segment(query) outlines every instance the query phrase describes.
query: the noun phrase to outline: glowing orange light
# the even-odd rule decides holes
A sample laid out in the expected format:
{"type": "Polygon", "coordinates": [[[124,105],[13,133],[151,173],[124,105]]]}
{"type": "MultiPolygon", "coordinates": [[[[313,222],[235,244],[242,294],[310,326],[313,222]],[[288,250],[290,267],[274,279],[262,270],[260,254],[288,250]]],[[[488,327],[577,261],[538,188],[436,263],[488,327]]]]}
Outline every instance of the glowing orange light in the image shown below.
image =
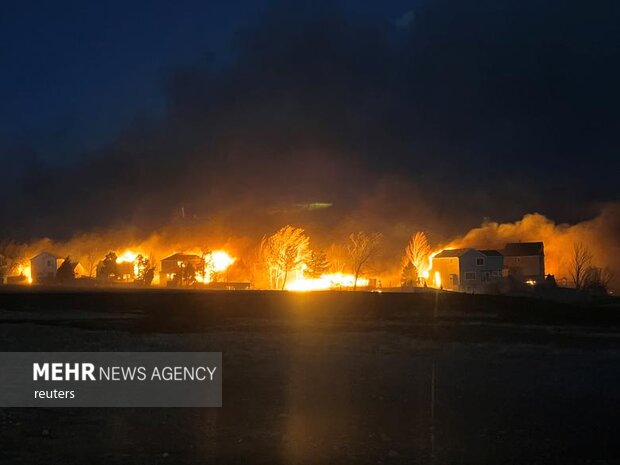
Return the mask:
{"type": "Polygon", "coordinates": [[[141,267],[137,259],[139,253],[129,250],[127,250],[117,257],[116,262],[118,264],[127,263],[131,263],[133,266],[133,273],[134,277],[139,276],[140,272],[143,271],[143,266],[141,267]]]}
{"type": "Polygon", "coordinates": [[[230,256],[227,252],[220,250],[211,253],[211,258],[213,265],[213,271],[220,272],[224,271],[236,261],[236,258],[230,256]]]}
{"type": "Polygon", "coordinates": [[[32,284],[31,266],[29,264],[25,265],[23,264],[19,264],[17,268],[18,277],[19,276],[25,276],[27,280],[28,284],[32,284]]]}
{"type": "MultiPolygon", "coordinates": [[[[347,288],[351,288],[355,287],[355,278],[353,274],[336,273],[331,274],[324,274],[319,278],[301,278],[286,284],[285,289],[291,291],[314,291],[347,288]]],[[[369,284],[369,280],[365,278],[357,278],[357,287],[367,287],[369,284]]]]}
{"type": "Polygon", "coordinates": [[[120,264],[121,263],[133,263],[136,259],[138,254],[132,251],[128,250],[126,250],[123,254],[119,255],[116,260],[116,263],[120,264]]]}
{"type": "Polygon", "coordinates": [[[215,274],[224,272],[236,261],[236,257],[231,256],[229,253],[223,250],[217,250],[207,253],[204,257],[204,276],[197,276],[197,281],[204,283],[211,283],[215,278],[215,274]]]}
{"type": "Polygon", "coordinates": [[[441,276],[439,272],[440,271],[435,271],[434,278],[434,284],[436,288],[440,288],[441,286],[441,276]]]}

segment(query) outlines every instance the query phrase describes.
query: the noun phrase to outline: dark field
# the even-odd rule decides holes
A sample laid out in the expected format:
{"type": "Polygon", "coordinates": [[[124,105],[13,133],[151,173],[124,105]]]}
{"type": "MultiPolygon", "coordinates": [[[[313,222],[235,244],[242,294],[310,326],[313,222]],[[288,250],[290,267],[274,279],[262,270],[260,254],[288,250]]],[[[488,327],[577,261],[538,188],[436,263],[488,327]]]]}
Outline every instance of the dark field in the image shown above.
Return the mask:
{"type": "Polygon", "coordinates": [[[529,299],[448,294],[428,294],[217,292],[124,291],[110,292],[19,292],[8,290],[0,293],[0,344],[3,351],[223,351],[224,408],[215,409],[0,409],[0,464],[10,463],[154,463],[458,463],[620,463],[617,422],[620,410],[620,308],[616,299],[575,306],[529,299]]]}

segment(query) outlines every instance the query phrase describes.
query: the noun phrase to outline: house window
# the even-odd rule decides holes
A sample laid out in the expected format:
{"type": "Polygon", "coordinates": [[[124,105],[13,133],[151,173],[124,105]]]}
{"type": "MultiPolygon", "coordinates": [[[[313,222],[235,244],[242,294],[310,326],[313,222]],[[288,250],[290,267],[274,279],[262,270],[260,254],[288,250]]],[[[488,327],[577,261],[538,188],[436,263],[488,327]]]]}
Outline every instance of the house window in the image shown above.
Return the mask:
{"type": "Polygon", "coordinates": [[[485,262],[484,258],[477,258],[476,261],[476,265],[479,266],[484,266],[484,262],[485,262]]]}
{"type": "Polygon", "coordinates": [[[492,271],[492,276],[495,277],[499,277],[500,275],[500,271],[496,270],[492,271]]]}
{"type": "Polygon", "coordinates": [[[465,280],[475,280],[476,278],[476,273],[474,272],[465,272],[465,280]]]}
{"type": "Polygon", "coordinates": [[[47,264],[48,267],[52,266],[52,262],[53,261],[49,260],[48,259],[47,264]]]}

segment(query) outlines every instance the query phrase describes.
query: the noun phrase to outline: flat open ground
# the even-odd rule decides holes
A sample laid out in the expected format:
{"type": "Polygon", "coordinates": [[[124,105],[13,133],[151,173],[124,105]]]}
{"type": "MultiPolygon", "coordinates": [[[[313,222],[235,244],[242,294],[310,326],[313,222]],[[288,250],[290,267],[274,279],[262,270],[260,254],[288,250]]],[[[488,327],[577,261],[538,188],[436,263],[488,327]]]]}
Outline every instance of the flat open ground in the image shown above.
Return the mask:
{"type": "Polygon", "coordinates": [[[133,291],[98,292],[32,292],[0,290],[0,348],[5,351],[223,351],[224,408],[216,409],[0,409],[0,463],[133,463],[148,464],[197,463],[489,463],[618,463],[620,456],[618,441],[620,402],[620,308],[615,300],[576,306],[517,298],[446,294],[215,292],[133,291]]]}

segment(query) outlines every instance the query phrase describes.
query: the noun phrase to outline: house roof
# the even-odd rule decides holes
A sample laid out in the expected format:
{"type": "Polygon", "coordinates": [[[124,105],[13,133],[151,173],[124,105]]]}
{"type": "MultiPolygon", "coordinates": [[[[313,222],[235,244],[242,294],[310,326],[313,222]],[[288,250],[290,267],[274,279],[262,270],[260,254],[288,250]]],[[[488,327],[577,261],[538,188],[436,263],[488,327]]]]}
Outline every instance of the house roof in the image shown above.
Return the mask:
{"type": "Polygon", "coordinates": [[[201,260],[201,257],[197,255],[192,254],[188,254],[176,253],[172,255],[161,260],[164,261],[176,261],[174,262],[181,261],[201,260]]]}
{"type": "Polygon", "coordinates": [[[471,250],[474,250],[470,248],[466,248],[464,249],[455,249],[447,250],[447,249],[442,251],[433,257],[434,259],[439,258],[450,258],[459,257],[471,250]]]}
{"type": "Polygon", "coordinates": [[[56,254],[44,251],[43,251],[32,257],[31,260],[43,255],[50,256],[56,259],[61,259],[65,258],[56,254]]]}
{"type": "Polygon", "coordinates": [[[503,256],[502,253],[497,250],[479,250],[481,253],[487,256],[503,256]]]}
{"type": "Polygon", "coordinates": [[[71,261],[70,264],[72,270],[75,271],[78,266],[80,266],[80,263],[76,261],[71,261]]]}
{"type": "Polygon", "coordinates": [[[508,243],[502,251],[503,256],[533,256],[544,255],[544,246],[543,242],[520,242],[518,243],[508,243]]]}

